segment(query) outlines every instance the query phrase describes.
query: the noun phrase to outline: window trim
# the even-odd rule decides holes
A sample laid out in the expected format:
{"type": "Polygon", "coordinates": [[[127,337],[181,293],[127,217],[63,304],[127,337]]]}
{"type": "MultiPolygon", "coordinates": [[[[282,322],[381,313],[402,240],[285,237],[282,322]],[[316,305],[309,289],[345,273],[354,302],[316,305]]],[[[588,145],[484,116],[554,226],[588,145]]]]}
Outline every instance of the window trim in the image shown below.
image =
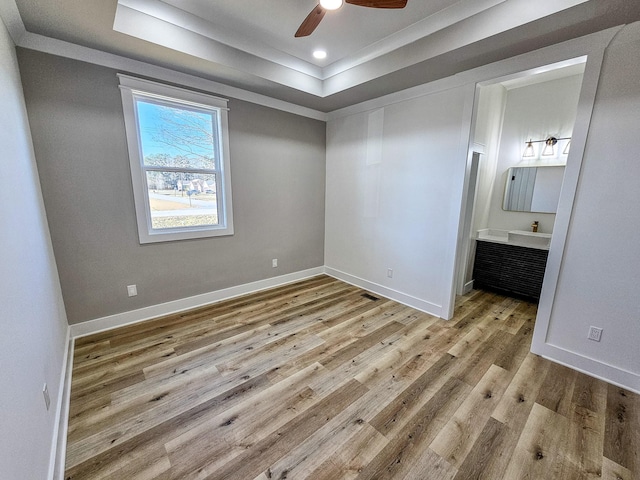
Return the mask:
{"type": "MultiPolygon", "coordinates": [[[[227,104],[228,100],[210,95],[120,74],[116,74],[119,78],[130,167],[139,240],[140,244],[233,235],[233,218],[230,165],[227,104]],[[152,229],[146,178],[146,173],[149,169],[144,163],[138,129],[138,122],[136,104],[136,95],[195,107],[215,111],[218,118],[218,151],[219,161],[217,166],[221,170],[215,172],[220,178],[220,190],[217,197],[218,217],[219,224],[215,226],[201,226],[166,229],[152,229]]],[[[162,171],[170,171],[171,167],[162,167],[162,171]]]]}

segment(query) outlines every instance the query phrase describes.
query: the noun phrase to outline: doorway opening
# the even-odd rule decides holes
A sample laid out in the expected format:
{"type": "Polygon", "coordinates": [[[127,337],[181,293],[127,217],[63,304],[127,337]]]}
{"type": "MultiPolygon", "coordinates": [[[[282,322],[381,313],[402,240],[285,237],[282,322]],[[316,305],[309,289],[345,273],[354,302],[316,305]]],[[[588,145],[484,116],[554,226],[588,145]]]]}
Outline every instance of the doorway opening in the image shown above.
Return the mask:
{"type": "Polygon", "coordinates": [[[463,211],[461,241],[458,247],[456,282],[456,295],[465,295],[474,288],[493,289],[510,295],[539,300],[546,260],[554,230],[556,211],[564,170],[569,154],[586,59],[580,58],[484,83],[477,86],[470,160],[467,171],[466,187],[467,195],[463,211]]]}

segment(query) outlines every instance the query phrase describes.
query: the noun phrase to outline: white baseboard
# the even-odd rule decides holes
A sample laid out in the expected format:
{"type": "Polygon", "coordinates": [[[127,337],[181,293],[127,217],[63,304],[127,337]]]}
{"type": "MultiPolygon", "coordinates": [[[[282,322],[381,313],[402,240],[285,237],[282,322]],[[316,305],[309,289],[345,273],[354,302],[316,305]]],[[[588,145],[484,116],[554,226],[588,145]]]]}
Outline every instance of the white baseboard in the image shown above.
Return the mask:
{"type": "Polygon", "coordinates": [[[541,346],[532,344],[531,352],[549,360],[603,381],[620,387],[638,394],[640,394],[640,375],[601,362],[570,351],[548,343],[541,346]]]}
{"type": "Polygon", "coordinates": [[[323,274],[325,267],[317,267],[311,269],[271,278],[190,297],[157,305],[100,318],[69,326],[65,340],[66,346],[60,380],[56,414],[56,424],[54,428],[48,475],[49,480],[64,480],[67,437],[74,348],[74,340],[79,337],[147,320],[152,318],[198,307],[235,297],[259,291],[284,285],[323,274]]]}
{"type": "Polygon", "coordinates": [[[280,286],[316,276],[324,273],[324,266],[314,268],[224,289],[138,309],[91,320],[77,324],[71,325],[71,338],[76,338],[127,325],[136,323],[157,317],[175,313],[263,290],[280,286]]]}
{"type": "Polygon", "coordinates": [[[136,323],[154,318],[179,312],[221,301],[298,281],[325,273],[345,282],[371,291],[378,294],[435,316],[441,317],[443,307],[426,301],[326,266],[315,268],[245,284],[147,307],[95,319],[70,326],[72,339],[136,323]]]}
{"type": "Polygon", "coordinates": [[[66,444],[68,417],[69,398],[73,352],[73,341],[71,337],[71,328],[67,327],[65,339],[65,348],[58,386],[58,393],[56,401],[55,423],[53,432],[49,464],[49,469],[47,478],[51,480],[62,480],[64,477],[64,471],[60,472],[60,464],[64,470],[64,460],[66,453],[66,444]]]}
{"type": "Polygon", "coordinates": [[[473,290],[474,280],[472,280],[466,283],[465,284],[463,288],[463,295],[464,295],[472,291],[473,290]]]}
{"type": "MultiPolygon", "coordinates": [[[[70,396],[74,345],[75,338],[177,312],[284,285],[323,274],[327,275],[435,316],[441,317],[443,307],[341,271],[336,269],[324,266],[233,287],[96,319],[69,327],[67,334],[67,351],[65,355],[57,411],[58,424],[55,428],[54,437],[55,446],[52,450],[49,474],[49,480],[64,480],[64,473],[70,396]]],[[[537,352],[532,345],[532,352],[550,360],[604,381],[634,392],[640,394],[640,376],[593,360],[549,344],[544,344],[537,352]]],[[[465,286],[465,290],[473,288],[473,282],[468,282],[465,286]]]]}
{"type": "Polygon", "coordinates": [[[65,466],[68,426],[71,385],[73,364],[74,348],[74,340],[71,336],[71,328],[68,327],[65,358],[62,375],[59,398],[59,407],[57,411],[58,422],[56,435],[54,436],[55,446],[55,454],[51,460],[49,478],[53,480],[64,480],[65,466]]]}
{"type": "Polygon", "coordinates": [[[325,266],[323,271],[328,275],[348,283],[370,291],[413,308],[438,317],[443,318],[442,313],[442,306],[434,304],[429,302],[369,281],[346,273],[336,269],[325,266]]]}

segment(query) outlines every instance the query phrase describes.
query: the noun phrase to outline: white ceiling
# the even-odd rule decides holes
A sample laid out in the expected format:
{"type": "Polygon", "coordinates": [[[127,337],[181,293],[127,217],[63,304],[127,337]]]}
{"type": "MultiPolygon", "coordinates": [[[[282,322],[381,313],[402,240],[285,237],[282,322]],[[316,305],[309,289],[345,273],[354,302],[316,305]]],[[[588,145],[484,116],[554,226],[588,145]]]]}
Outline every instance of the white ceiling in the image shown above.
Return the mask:
{"type": "Polygon", "coordinates": [[[405,9],[383,9],[365,8],[346,4],[338,11],[329,11],[312,36],[294,39],[294,34],[303,20],[318,4],[317,0],[283,0],[275,1],[237,0],[225,2],[215,2],[199,0],[145,0],[141,1],[119,0],[120,4],[149,11],[153,9],[167,21],[189,28],[199,28],[206,35],[223,43],[277,62],[284,58],[283,54],[322,67],[339,62],[353,64],[405,45],[436,31],[501,3],[507,0],[409,0],[405,9]],[[319,48],[326,50],[329,56],[324,60],[317,60],[312,57],[312,51],[319,48]],[[160,12],[163,3],[175,7],[173,11],[165,7],[164,12],[160,12]]]}
{"type": "Polygon", "coordinates": [[[294,38],[294,34],[301,22],[317,4],[314,0],[14,0],[27,32],[151,63],[319,110],[329,111],[460,72],[465,70],[612,26],[640,19],[640,2],[623,0],[431,0],[408,0],[407,8],[398,10],[374,9],[348,5],[326,15],[317,30],[310,37],[294,38]],[[329,55],[323,62],[311,56],[314,48],[324,48],[329,55]]]}
{"type": "Polygon", "coordinates": [[[404,9],[386,10],[345,5],[337,11],[329,12],[315,32],[307,38],[295,38],[294,34],[300,23],[317,4],[315,0],[280,0],[276,2],[241,0],[212,2],[208,0],[118,0],[113,30],[210,61],[224,64],[320,97],[328,96],[377,77],[381,73],[368,66],[383,55],[390,54],[421,39],[431,38],[431,46],[415,59],[423,60],[431,55],[442,53],[580,4],[587,0],[538,0],[535,8],[524,8],[521,0],[410,0],[404,9]],[[469,27],[458,32],[456,38],[438,42],[433,34],[463,23],[469,27]],[[326,62],[314,61],[311,53],[316,48],[325,48],[328,54],[326,62]],[[482,21],[471,17],[484,13],[482,21]]]}
{"type": "Polygon", "coordinates": [[[522,76],[501,82],[500,83],[506,90],[510,90],[547,82],[571,76],[584,74],[585,67],[585,63],[581,62],[559,68],[555,68],[531,75],[522,76]]]}

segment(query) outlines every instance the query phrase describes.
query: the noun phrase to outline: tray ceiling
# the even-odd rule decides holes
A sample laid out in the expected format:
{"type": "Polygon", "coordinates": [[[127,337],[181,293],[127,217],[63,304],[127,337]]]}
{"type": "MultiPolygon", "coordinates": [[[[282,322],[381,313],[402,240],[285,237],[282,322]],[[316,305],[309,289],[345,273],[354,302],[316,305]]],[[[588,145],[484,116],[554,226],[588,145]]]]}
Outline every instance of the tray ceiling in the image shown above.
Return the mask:
{"type": "Polygon", "coordinates": [[[347,4],[337,11],[328,12],[317,30],[310,37],[294,38],[294,34],[301,22],[316,5],[316,0],[27,0],[15,0],[27,32],[151,63],[319,110],[328,111],[457,73],[463,70],[640,18],[640,3],[615,0],[409,0],[406,8],[398,10],[372,9],[347,4]],[[316,47],[328,51],[326,60],[315,60],[311,54],[316,47]]]}

